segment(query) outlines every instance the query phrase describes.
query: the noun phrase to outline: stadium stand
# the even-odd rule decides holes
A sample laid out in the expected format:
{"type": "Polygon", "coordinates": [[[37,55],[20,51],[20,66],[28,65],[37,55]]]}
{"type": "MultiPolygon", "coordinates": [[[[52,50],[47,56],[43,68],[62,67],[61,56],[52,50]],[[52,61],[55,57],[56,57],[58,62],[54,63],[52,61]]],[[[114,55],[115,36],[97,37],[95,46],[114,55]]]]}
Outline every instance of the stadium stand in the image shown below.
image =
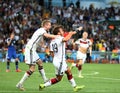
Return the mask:
{"type": "MultiPolygon", "coordinates": [[[[21,49],[21,43],[19,43],[23,40],[25,45],[35,30],[41,25],[41,21],[45,19],[50,19],[53,25],[58,24],[59,24],[63,25],[66,29],[66,31],[75,30],[74,28],[79,27],[77,26],[82,26],[85,28],[82,30],[86,30],[89,34],[89,38],[93,40],[93,51],[97,52],[99,53],[95,54],[93,52],[92,59],[93,61],[100,57],[99,52],[99,45],[102,44],[102,46],[104,45],[106,49],[106,52],[111,52],[114,47],[118,47],[119,50],[118,50],[120,53],[120,31],[119,33],[120,27],[120,14],[119,16],[120,8],[118,7],[113,7],[115,6],[108,7],[104,9],[96,9],[93,7],[89,7],[88,9],[72,7],[71,6],[63,7],[51,6],[49,7],[51,8],[47,9],[43,6],[41,6],[39,0],[33,0],[33,2],[30,1],[32,0],[0,0],[1,5],[0,8],[0,49],[6,48],[6,40],[8,36],[11,31],[15,31],[16,35],[15,37],[18,42],[17,49],[21,49]],[[109,28],[110,24],[114,26],[114,29],[109,28]]],[[[80,33],[75,36],[72,36],[76,39],[80,37],[81,33],[80,33]]],[[[67,47],[68,49],[70,45],[71,46],[71,43],[67,42],[67,47]]],[[[71,55],[71,59],[75,59],[74,54],[74,53],[71,55]]],[[[40,54],[40,56],[43,60],[44,58],[44,54],[40,54]]],[[[49,44],[49,42],[46,43],[49,44]]],[[[71,47],[70,49],[72,51],[71,47]]],[[[41,52],[41,50],[38,51],[41,52]]]]}

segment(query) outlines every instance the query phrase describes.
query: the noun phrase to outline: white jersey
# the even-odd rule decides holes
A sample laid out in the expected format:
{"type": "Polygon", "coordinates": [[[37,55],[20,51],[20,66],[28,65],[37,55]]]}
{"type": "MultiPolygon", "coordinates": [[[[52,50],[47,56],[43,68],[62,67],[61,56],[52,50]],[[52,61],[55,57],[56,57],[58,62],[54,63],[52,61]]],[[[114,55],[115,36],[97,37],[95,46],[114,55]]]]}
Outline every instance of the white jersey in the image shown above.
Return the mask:
{"type": "Polygon", "coordinates": [[[38,28],[40,29],[36,30],[31,38],[28,42],[26,46],[30,48],[31,50],[32,48],[35,49],[40,45],[40,41],[41,42],[43,38],[43,34],[47,32],[46,31],[44,28],[38,28]]]}
{"type": "Polygon", "coordinates": [[[51,41],[50,46],[50,51],[53,51],[54,53],[54,59],[59,59],[57,60],[61,61],[65,60],[65,44],[66,43],[62,42],[62,39],[65,37],[60,36],[56,38],[51,41]]]}
{"type": "Polygon", "coordinates": [[[92,43],[89,39],[84,40],[81,38],[79,39],[74,43],[79,45],[78,46],[78,47],[82,47],[87,49],[87,48],[91,47],[89,46],[93,44],[92,43]]]}

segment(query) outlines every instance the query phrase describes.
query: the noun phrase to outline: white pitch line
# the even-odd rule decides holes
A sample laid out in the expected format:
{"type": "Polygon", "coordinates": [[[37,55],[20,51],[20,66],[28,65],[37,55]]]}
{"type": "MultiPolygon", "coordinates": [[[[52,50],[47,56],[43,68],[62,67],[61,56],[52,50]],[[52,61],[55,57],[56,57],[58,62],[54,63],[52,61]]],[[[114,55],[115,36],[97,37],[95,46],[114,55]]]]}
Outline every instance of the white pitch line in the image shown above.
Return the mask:
{"type": "MultiPolygon", "coordinates": [[[[94,76],[96,77],[84,77],[87,78],[94,78],[98,79],[96,78],[101,79],[112,80],[116,81],[120,81],[120,79],[116,78],[103,77],[98,77],[94,76]]],[[[95,71],[91,71],[91,73],[82,74],[85,76],[91,76],[96,75],[101,73],[95,71]]],[[[56,73],[52,72],[54,73],[45,73],[49,75],[53,74],[54,75],[56,73]]],[[[73,76],[77,76],[79,74],[73,74],[73,76]]],[[[34,72],[35,74],[39,74],[39,72],[34,72]]],[[[23,72],[25,72],[24,70],[23,72]]]]}
{"type": "Polygon", "coordinates": [[[95,75],[99,74],[99,72],[95,72],[94,70],[94,72],[87,74],[82,74],[85,75],[95,75]]]}
{"type": "Polygon", "coordinates": [[[95,78],[108,80],[120,81],[120,79],[116,78],[111,78],[99,77],[88,77],[91,78],[95,78]]]}
{"type": "MultiPolygon", "coordinates": [[[[82,75],[96,75],[100,73],[98,72],[93,71],[93,72],[85,74],[82,75]]],[[[55,75],[54,71],[53,73],[47,73],[45,74],[52,75],[50,74],[55,75]]],[[[38,74],[40,73],[36,71],[35,73],[34,71],[34,74],[38,74]]],[[[27,71],[22,71],[24,73],[27,71]]],[[[76,75],[78,74],[74,74],[72,75],[76,75]]]]}
{"type": "MultiPolygon", "coordinates": [[[[18,92],[27,93],[41,93],[46,92],[44,90],[42,91],[0,91],[0,93],[20,93],[18,92]]],[[[71,91],[61,90],[59,91],[52,91],[52,93],[68,93],[69,92],[70,93],[74,91],[69,90],[71,91]]]]}

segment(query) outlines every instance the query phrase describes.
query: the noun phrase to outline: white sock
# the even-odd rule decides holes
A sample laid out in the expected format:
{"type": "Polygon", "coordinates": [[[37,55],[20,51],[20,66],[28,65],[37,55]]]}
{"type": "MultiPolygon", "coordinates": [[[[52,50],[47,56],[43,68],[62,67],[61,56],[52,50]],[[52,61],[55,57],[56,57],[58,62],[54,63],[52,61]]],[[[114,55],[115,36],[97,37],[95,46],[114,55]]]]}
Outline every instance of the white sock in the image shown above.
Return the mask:
{"type": "Polygon", "coordinates": [[[26,72],[23,77],[21,79],[19,83],[23,84],[24,82],[29,76],[26,72]]]}
{"type": "Polygon", "coordinates": [[[46,88],[47,87],[49,86],[52,85],[50,80],[44,84],[46,88]]]}
{"type": "Polygon", "coordinates": [[[44,69],[42,69],[39,71],[44,81],[45,83],[47,79],[45,73],[44,69]]]}
{"type": "Polygon", "coordinates": [[[75,87],[76,85],[76,83],[73,77],[71,80],[69,80],[72,86],[75,87]]]}
{"type": "Polygon", "coordinates": [[[80,71],[82,70],[78,71],[78,75],[81,76],[82,74],[81,75],[82,71],[80,71]]]}

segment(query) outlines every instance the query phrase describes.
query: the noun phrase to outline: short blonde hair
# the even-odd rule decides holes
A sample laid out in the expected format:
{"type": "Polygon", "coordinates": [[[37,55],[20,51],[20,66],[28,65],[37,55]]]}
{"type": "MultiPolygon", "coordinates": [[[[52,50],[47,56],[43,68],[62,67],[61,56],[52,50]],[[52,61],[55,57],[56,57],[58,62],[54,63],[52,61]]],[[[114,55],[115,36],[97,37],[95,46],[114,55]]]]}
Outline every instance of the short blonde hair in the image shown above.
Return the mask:
{"type": "Polygon", "coordinates": [[[51,21],[49,20],[46,20],[42,21],[41,25],[42,27],[49,23],[51,23],[51,21]]]}

